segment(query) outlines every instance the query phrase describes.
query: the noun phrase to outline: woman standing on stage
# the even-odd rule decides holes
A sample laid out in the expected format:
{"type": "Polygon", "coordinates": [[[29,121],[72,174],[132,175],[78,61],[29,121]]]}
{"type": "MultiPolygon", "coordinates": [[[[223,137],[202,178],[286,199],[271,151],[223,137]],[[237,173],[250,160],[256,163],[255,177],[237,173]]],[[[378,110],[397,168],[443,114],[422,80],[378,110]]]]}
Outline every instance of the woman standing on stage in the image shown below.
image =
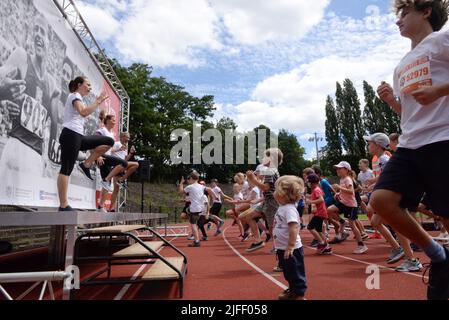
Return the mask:
{"type": "Polygon", "coordinates": [[[86,177],[93,180],[90,174],[90,169],[96,159],[106,152],[115,144],[112,138],[104,136],[84,136],[84,119],[94,112],[109,96],[102,94],[96,98],[95,102],[87,107],[83,102],[83,97],[87,96],[91,90],[91,85],[89,80],[85,77],[78,77],[71,81],[69,85],[70,94],[65,105],[63,129],[60,136],[59,140],[61,147],[61,168],[57,183],[60,203],[59,211],[73,211],[68,202],[68,192],[69,178],[72,172],[78,156],[79,151],[84,151],[91,150],[90,156],[83,162],[79,162],[79,167],[86,177]]]}

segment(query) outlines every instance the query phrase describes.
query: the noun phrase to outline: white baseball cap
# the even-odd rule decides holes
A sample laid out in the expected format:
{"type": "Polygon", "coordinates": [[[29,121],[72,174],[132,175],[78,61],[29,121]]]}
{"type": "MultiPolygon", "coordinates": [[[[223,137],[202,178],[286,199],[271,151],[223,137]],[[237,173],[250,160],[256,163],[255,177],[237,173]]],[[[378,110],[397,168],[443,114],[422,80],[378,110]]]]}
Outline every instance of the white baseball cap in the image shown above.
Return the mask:
{"type": "Polygon", "coordinates": [[[351,165],[347,162],[345,161],[341,161],[339,164],[335,165],[334,164],[334,168],[346,168],[347,170],[351,170],[351,165]]]}
{"type": "Polygon", "coordinates": [[[364,140],[365,140],[368,142],[373,142],[379,145],[383,148],[386,149],[389,147],[390,141],[389,137],[386,134],[382,133],[375,133],[370,136],[364,136],[364,140]]]}

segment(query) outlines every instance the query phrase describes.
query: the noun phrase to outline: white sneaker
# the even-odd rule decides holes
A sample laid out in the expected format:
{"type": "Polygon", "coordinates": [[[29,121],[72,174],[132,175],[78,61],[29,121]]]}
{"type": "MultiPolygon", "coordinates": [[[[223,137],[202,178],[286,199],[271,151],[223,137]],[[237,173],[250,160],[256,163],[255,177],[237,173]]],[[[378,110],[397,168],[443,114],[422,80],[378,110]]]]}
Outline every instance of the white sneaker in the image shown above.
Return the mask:
{"type": "Polygon", "coordinates": [[[437,237],[438,238],[449,238],[449,233],[447,232],[442,233],[444,232],[440,233],[437,237]]]}
{"type": "Polygon", "coordinates": [[[101,184],[102,188],[108,191],[109,192],[113,192],[113,187],[111,183],[106,181],[103,181],[102,179],[101,184]]]}
{"type": "Polygon", "coordinates": [[[358,246],[353,252],[353,254],[361,254],[365,253],[368,249],[368,247],[364,245],[365,246],[358,246]]]}

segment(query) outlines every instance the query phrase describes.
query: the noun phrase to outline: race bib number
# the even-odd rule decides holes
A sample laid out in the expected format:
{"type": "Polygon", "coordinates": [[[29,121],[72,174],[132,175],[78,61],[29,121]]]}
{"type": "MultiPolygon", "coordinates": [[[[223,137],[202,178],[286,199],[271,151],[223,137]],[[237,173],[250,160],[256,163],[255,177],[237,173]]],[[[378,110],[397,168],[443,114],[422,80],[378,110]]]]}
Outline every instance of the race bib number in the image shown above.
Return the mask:
{"type": "Polygon", "coordinates": [[[29,96],[26,96],[22,104],[20,120],[20,125],[28,131],[32,133],[42,139],[44,135],[45,122],[47,118],[47,112],[46,108],[41,105],[38,101],[29,96]]]}
{"type": "Polygon", "coordinates": [[[413,63],[405,67],[401,72],[399,77],[400,79],[400,90],[402,94],[406,95],[411,93],[423,87],[430,87],[433,83],[430,68],[430,60],[428,56],[419,59],[413,63]]]}

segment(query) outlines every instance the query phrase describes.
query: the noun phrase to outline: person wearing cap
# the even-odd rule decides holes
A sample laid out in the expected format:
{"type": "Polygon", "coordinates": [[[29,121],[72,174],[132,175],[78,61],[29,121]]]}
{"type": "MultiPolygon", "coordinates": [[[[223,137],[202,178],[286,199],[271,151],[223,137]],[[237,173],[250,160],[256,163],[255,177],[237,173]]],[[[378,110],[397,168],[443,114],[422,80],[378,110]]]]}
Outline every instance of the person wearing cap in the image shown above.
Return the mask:
{"type": "Polygon", "coordinates": [[[402,132],[398,149],[393,156],[378,182],[373,193],[371,204],[379,215],[398,231],[422,248],[431,261],[427,291],[428,299],[447,300],[449,296],[449,250],[436,242],[432,238],[410,215],[406,210],[415,211],[423,194],[427,194],[431,209],[444,220],[449,220],[449,205],[446,186],[435,181],[437,176],[439,181],[449,181],[449,171],[447,167],[449,160],[449,31],[442,29],[448,20],[449,0],[419,0],[411,1],[395,0],[394,7],[398,16],[397,24],[401,35],[411,40],[411,50],[401,60],[395,70],[393,87],[383,81],[377,91],[381,99],[400,115],[402,132]]]}
{"type": "MultiPolygon", "coordinates": [[[[389,265],[395,263],[404,257],[404,250],[396,240],[388,228],[383,223],[381,218],[372,208],[370,201],[367,207],[369,215],[371,218],[371,224],[373,228],[381,234],[391,247],[391,254],[387,261],[389,265]]],[[[385,154],[385,151],[389,146],[390,141],[388,136],[383,133],[376,133],[370,136],[365,136],[364,138],[368,143],[368,150],[371,155],[379,158],[380,173],[382,173],[387,164],[390,159],[390,157],[385,154]]],[[[373,188],[381,175],[376,176],[366,182],[371,185],[367,188],[373,188]]]]}
{"type": "Polygon", "coordinates": [[[313,217],[308,224],[307,228],[317,242],[317,253],[322,254],[328,254],[332,253],[332,248],[328,245],[326,237],[323,231],[323,225],[324,221],[328,218],[327,211],[324,198],[324,193],[319,186],[320,182],[320,177],[315,174],[309,174],[307,177],[307,181],[310,185],[312,191],[310,196],[306,200],[306,205],[314,205],[315,210],[310,213],[314,216],[313,217]]]}
{"type": "MultiPolygon", "coordinates": [[[[328,216],[337,216],[341,213],[343,213],[345,218],[349,220],[350,226],[357,240],[358,246],[353,252],[355,254],[364,254],[369,249],[364,245],[361,234],[356,225],[356,221],[358,218],[358,213],[357,202],[355,196],[353,180],[349,175],[351,170],[351,167],[349,163],[345,161],[341,161],[340,163],[334,166],[340,179],[340,184],[336,184],[332,187],[338,192],[336,195],[336,203],[328,208],[328,216]]],[[[344,223],[341,227],[341,232],[344,232],[344,223]]]]}
{"type": "Polygon", "coordinates": [[[194,171],[188,176],[188,186],[184,188],[184,177],[182,177],[178,186],[178,192],[183,195],[188,195],[190,200],[189,215],[189,220],[194,240],[193,244],[189,244],[189,247],[200,247],[200,242],[198,228],[197,224],[200,218],[200,214],[204,211],[205,207],[204,202],[204,198],[205,190],[213,198],[213,193],[211,189],[199,184],[199,176],[198,172],[194,171]]]}

